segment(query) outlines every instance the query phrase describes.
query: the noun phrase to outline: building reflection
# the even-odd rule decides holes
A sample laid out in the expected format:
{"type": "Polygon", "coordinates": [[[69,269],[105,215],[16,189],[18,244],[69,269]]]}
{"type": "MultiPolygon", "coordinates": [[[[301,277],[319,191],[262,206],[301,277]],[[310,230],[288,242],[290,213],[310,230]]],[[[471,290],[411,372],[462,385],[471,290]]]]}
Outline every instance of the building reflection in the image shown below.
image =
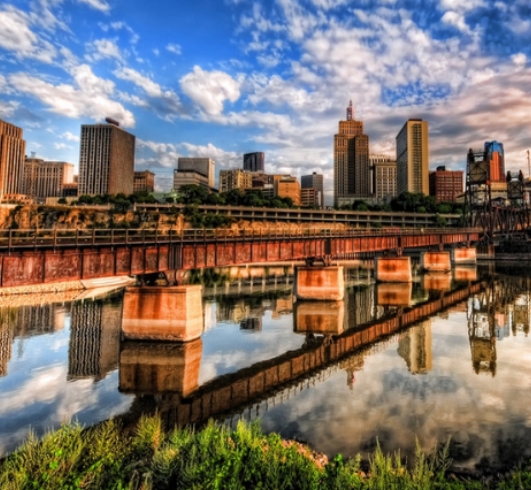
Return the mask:
{"type": "Polygon", "coordinates": [[[64,328],[66,317],[68,313],[68,307],[57,304],[48,304],[46,305],[24,305],[16,307],[6,307],[0,308],[0,376],[7,376],[7,367],[12,355],[12,344],[16,338],[27,338],[40,335],[49,334],[64,328]]]}
{"type": "Polygon", "coordinates": [[[414,326],[408,329],[405,333],[400,336],[399,345],[397,351],[400,356],[405,360],[409,371],[413,374],[427,374],[432,368],[432,343],[431,320],[427,319],[419,325],[414,326]]]}
{"type": "Polygon", "coordinates": [[[114,301],[111,297],[104,300],[87,301],[73,303],[71,309],[71,327],[68,357],[68,373],[67,377],[69,381],[86,378],[93,378],[97,381],[103,379],[110,372],[116,369],[118,365],[119,348],[122,319],[122,301],[114,301]]]}

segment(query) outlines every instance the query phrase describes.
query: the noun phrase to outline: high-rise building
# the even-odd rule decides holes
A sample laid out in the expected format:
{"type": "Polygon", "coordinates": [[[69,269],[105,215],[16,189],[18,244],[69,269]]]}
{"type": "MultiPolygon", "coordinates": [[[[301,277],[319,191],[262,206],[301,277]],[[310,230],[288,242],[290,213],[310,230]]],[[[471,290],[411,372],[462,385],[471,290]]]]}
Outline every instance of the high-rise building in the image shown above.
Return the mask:
{"type": "Polygon", "coordinates": [[[64,162],[46,161],[33,157],[25,159],[24,166],[24,173],[22,193],[38,203],[44,203],[48,197],[63,197],[65,184],[73,184],[74,170],[74,164],[64,162]]]}
{"type": "Polygon", "coordinates": [[[300,184],[296,178],[291,176],[284,176],[280,179],[275,181],[274,185],[275,191],[275,195],[279,197],[286,198],[291,198],[295,206],[301,206],[301,200],[300,196],[301,192],[300,184]]]}
{"type": "Polygon", "coordinates": [[[148,170],[143,171],[135,171],[134,174],[133,191],[135,192],[139,191],[150,192],[154,192],[154,186],[155,174],[148,170]]]}
{"type": "Polygon", "coordinates": [[[250,172],[264,172],[265,160],[265,154],[262,152],[254,152],[250,153],[244,154],[243,159],[243,170],[250,172]]]}
{"type": "Polygon", "coordinates": [[[253,176],[251,173],[243,171],[240,169],[229,169],[225,170],[221,170],[219,178],[219,192],[228,192],[234,189],[239,189],[243,191],[247,189],[251,189],[253,186],[253,176]]]}
{"type": "Polygon", "coordinates": [[[446,166],[439,166],[436,170],[429,173],[429,183],[430,195],[435,197],[437,202],[456,202],[458,196],[463,193],[463,171],[454,171],[446,170],[446,166]]]}
{"type": "Polygon", "coordinates": [[[407,192],[429,194],[429,157],[428,134],[428,122],[421,119],[409,119],[404,125],[396,137],[397,165],[397,195],[407,192]]]}
{"type": "Polygon", "coordinates": [[[369,160],[372,173],[372,193],[374,198],[379,201],[385,201],[387,202],[397,195],[396,161],[390,157],[385,155],[370,155],[369,160]]]}
{"type": "Polygon", "coordinates": [[[363,199],[370,196],[369,139],[368,135],[363,133],[363,122],[354,120],[354,110],[351,101],[348,107],[345,121],[339,121],[339,130],[334,139],[334,204],[338,206],[350,204],[357,199],[363,199]]]}
{"type": "Polygon", "coordinates": [[[178,191],[183,185],[197,185],[203,187],[208,190],[212,189],[211,188],[208,178],[197,170],[189,170],[175,169],[173,179],[173,190],[178,191]]]}
{"type": "Polygon", "coordinates": [[[178,160],[178,165],[177,170],[182,171],[194,171],[202,175],[207,178],[208,186],[213,189],[215,186],[215,163],[212,159],[208,158],[180,157],[178,160]]]}
{"type": "MultiPolygon", "coordinates": [[[[305,204],[308,205],[314,205],[323,208],[324,206],[324,198],[323,175],[319,174],[313,171],[312,175],[306,175],[301,177],[301,191],[304,189],[310,189],[312,188],[316,190],[316,202],[312,204],[305,204]]],[[[302,193],[301,196],[302,199],[302,193]]]]}
{"type": "Polygon", "coordinates": [[[117,122],[108,118],[107,124],[81,125],[81,131],[79,172],[79,195],[95,195],[123,193],[129,195],[133,193],[135,146],[135,136],[120,128],[117,122]]]}
{"type": "Polygon", "coordinates": [[[320,207],[320,201],[318,197],[318,194],[315,188],[311,187],[309,188],[301,188],[300,192],[301,200],[301,206],[306,207],[320,207]]]}
{"type": "Polygon", "coordinates": [[[484,146],[485,156],[485,160],[487,163],[489,171],[489,180],[492,182],[505,182],[506,180],[505,170],[504,151],[503,144],[495,141],[485,142],[484,146]]]}
{"type": "Polygon", "coordinates": [[[26,144],[23,138],[23,130],[12,124],[0,119],[0,202],[5,201],[17,195],[22,193],[22,186],[26,144]]]}

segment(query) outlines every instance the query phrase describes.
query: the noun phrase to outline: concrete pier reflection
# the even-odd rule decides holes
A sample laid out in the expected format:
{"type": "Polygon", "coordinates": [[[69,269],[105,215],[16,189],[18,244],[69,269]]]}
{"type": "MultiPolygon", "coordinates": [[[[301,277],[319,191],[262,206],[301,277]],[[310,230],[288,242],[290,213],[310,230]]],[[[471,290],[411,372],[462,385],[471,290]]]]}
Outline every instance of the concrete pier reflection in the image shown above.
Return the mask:
{"type": "Polygon", "coordinates": [[[451,290],[452,274],[450,273],[436,273],[432,272],[423,275],[421,281],[423,289],[427,291],[437,291],[446,292],[451,290]]]}
{"type": "Polygon", "coordinates": [[[305,302],[297,301],[294,305],[294,331],[297,333],[308,334],[339,335],[345,330],[345,305],[343,301],[333,301],[305,302]]]}
{"type": "Polygon", "coordinates": [[[122,332],[125,339],[138,340],[151,340],[155,341],[166,340],[186,342],[199,338],[203,331],[202,286],[175,286],[171,287],[143,287],[127,288],[124,296],[122,332]]]}
{"type": "Polygon", "coordinates": [[[392,306],[401,307],[410,306],[412,303],[412,283],[378,283],[376,286],[377,304],[380,306],[392,306]]]}
{"type": "Polygon", "coordinates": [[[184,343],[124,341],[121,346],[119,369],[119,391],[126,393],[133,393],[138,395],[175,393],[183,397],[187,397],[199,388],[199,377],[202,353],[202,342],[200,338],[193,341],[184,343]]]}
{"type": "Polygon", "coordinates": [[[478,278],[477,268],[473,266],[454,266],[453,273],[455,281],[470,282],[476,281],[478,278]]]}

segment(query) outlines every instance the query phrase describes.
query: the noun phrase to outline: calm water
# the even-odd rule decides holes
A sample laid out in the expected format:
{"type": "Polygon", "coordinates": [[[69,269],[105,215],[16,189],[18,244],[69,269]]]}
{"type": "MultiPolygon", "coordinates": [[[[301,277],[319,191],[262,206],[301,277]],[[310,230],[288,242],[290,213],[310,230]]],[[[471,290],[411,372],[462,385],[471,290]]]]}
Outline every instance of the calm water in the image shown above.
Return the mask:
{"type": "Polygon", "coordinates": [[[141,343],[120,341],[123,292],[99,299],[39,305],[0,308],[0,454],[12,451],[33,430],[38,434],[73,419],[87,425],[116,416],[132,423],[142,412],[159,410],[168,423],[189,422],[213,415],[228,424],[259,418],[265,431],[279,431],[284,437],[297,438],[330,455],[340,453],[349,456],[373,450],[378,440],[386,452],[400,448],[403,454],[413,453],[416,436],[427,451],[451,437],[451,451],[455,466],[472,469],[488,464],[513,466],[520,458],[531,458],[531,343],[529,339],[531,276],[521,269],[492,267],[488,270],[462,271],[451,277],[417,277],[414,285],[376,286],[366,271],[350,270],[345,302],[338,304],[292,303],[291,286],[283,279],[275,284],[236,285],[207,288],[203,299],[204,331],[201,339],[184,346],[165,343],[141,343]],[[425,304],[435,311],[452,299],[450,306],[427,317],[425,304]],[[477,288],[477,292],[468,296],[467,287],[477,288]]]}

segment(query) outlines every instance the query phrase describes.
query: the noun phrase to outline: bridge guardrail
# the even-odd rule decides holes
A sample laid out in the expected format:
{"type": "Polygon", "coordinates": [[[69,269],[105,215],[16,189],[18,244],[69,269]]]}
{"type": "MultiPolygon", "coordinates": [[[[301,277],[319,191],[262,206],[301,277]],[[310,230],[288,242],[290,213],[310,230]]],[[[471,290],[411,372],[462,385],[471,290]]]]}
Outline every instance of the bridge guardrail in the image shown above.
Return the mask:
{"type": "Polygon", "coordinates": [[[276,228],[261,229],[245,228],[240,230],[226,229],[189,229],[185,230],[135,229],[52,229],[0,230],[0,250],[59,247],[115,245],[130,244],[184,242],[189,243],[213,240],[246,240],[297,239],[369,237],[402,236],[425,234],[434,235],[446,235],[458,233],[483,233],[480,228],[388,228],[337,230],[325,228],[307,229],[276,228]]]}

